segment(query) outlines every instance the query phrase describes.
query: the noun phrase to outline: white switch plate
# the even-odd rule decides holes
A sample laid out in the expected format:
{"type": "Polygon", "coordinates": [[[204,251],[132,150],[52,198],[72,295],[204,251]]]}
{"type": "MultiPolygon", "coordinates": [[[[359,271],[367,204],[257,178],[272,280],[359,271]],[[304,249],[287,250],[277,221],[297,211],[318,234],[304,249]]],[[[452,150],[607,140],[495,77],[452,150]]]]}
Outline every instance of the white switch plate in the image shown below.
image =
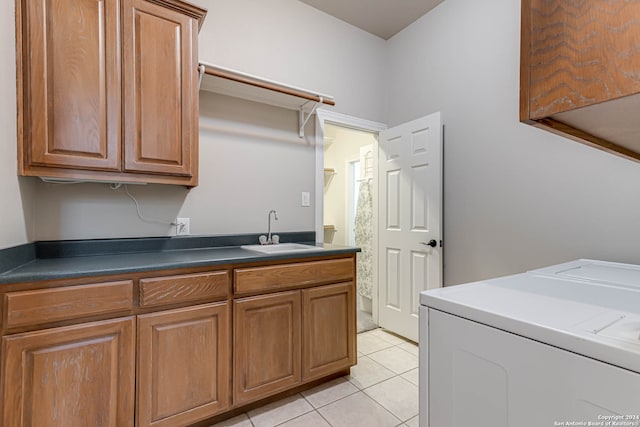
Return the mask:
{"type": "Polygon", "coordinates": [[[190,218],[177,218],[176,221],[176,235],[190,235],[190,218]]]}
{"type": "Polygon", "coordinates": [[[310,205],[310,193],[308,192],[302,192],[301,195],[301,206],[304,207],[309,207],[310,205]]]}

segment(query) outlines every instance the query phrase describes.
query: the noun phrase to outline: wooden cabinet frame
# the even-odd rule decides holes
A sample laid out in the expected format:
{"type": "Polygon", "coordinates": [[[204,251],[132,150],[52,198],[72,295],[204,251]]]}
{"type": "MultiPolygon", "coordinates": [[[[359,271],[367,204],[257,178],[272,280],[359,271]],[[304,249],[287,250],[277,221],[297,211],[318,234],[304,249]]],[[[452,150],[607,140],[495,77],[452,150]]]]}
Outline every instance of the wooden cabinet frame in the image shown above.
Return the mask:
{"type": "MultiPolygon", "coordinates": [[[[54,409],[63,414],[63,422],[78,421],[57,398],[35,408],[34,390],[65,397],[63,390],[69,381],[62,380],[54,390],[35,382],[53,362],[75,358],[103,383],[114,385],[110,395],[96,394],[89,384],[80,383],[98,404],[86,411],[97,410],[104,415],[96,425],[143,426],[203,425],[205,419],[220,418],[278,394],[315,385],[323,379],[342,374],[356,362],[355,305],[355,254],[260,262],[92,277],[85,277],[3,285],[0,294],[2,302],[2,324],[0,420],[11,426],[31,425],[24,420],[47,418],[54,409]],[[246,282],[239,293],[233,293],[236,276],[246,282]],[[88,352],[103,355],[109,362],[100,366],[100,358],[85,357],[88,352]],[[45,369],[34,370],[34,356],[45,369]],[[267,278],[261,276],[262,271],[269,273],[267,278]],[[52,318],[42,313],[56,313],[52,318]],[[253,286],[248,282],[260,278],[253,286]]],[[[76,364],[65,373],[71,380],[78,371],[76,364]]],[[[82,408],[82,400],[78,400],[64,403],[82,408]]]]}
{"type": "Polygon", "coordinates": [[[293,263],[283,263],[234,269],[234,316],[234,404],[243,404],[267,397],[276,393],[344,370],[356,364],[355,257],[293,263]],[[240,298],[244,293],[262,293],[250,297],[240,298]]]}
{"type": "Polygon", "coordinates": [[[140,182],[176,184],[192,187],[198,184],[198,109],[197,34],[206,14],[205,10],[177,0],[76,0],[72,6],[61,1],[53,9],[52,2],[16,0],[16,36],[18,139],[18,175],[112,182],[140,182]],[[173,26],[147,25],[143,33],[136,32],[140,20],[131,16],[133,8],[148,10],[180,27],[179,45],[174,53],[174,67],[165,63],[163,68],[157,68],[161,55],[170,60],[165,51],[175,34],[173,26]],[[162,84],[174,88],[174,103],[159,98],[155,88],[162,84]],[[132,48],[141,40],[145,43],[144,52],[132,48]],[[142,64],[144,74],[133,64],[142,64]],[[164,43],[154,50],[154,43],[164,43]],[[146,107],[141,112],[141,101],[146,107]]]}
{"type": "Polygon", "coordinates": [[[520,121],[622,157],[640,162],[639,124],[635,113],[640,107],[640,57],[635,46],[640,33],[640,2],[595,0],[580,3],[570,0],[521,0],[521,15],[520,117],[520,121]]]}

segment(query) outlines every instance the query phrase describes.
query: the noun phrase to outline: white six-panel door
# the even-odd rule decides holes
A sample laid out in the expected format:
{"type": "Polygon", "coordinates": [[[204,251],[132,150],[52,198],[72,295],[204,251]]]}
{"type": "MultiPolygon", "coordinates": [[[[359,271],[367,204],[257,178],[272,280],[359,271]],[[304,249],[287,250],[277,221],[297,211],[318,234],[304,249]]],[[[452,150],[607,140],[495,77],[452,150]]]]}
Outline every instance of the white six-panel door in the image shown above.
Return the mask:
{"type": "Polygon", "coordinates": [[[379,322],[380,326],[414,341],[418,340],[419,293],[424,290],[442,287],[442,249],[440,245],[442,234],[442,130],[440,113],[435,113],[381,132],[379,139],[379,249],[378,253],[379,279],[379,322]],[[433,247],[428,245],[431,241],[437,245],[433,247]]]}

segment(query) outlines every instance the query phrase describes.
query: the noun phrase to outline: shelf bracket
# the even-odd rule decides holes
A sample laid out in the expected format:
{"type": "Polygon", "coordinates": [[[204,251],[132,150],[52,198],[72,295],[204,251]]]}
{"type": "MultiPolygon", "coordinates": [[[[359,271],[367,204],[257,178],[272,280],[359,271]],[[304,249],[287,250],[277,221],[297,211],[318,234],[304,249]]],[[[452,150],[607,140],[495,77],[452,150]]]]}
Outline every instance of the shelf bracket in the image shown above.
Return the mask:
{"type": "Polygon", "coordinates": [[[324,100],[321,95],[318,100],[310,112],[306,116],[305,114],[303,106],[300,107],[299,112],[299,138],[304,138],[304,128],[312,115],[316,112],[317,108],[322,104],[324,100]]]}
{"type": "Polygon", "coordinates": [[[200,89],[203,77],[205,73],[206,68],[205,65],[201,64],[199,64],[198,69],[199,76],[198,83],[198,89],[200,89]]]}

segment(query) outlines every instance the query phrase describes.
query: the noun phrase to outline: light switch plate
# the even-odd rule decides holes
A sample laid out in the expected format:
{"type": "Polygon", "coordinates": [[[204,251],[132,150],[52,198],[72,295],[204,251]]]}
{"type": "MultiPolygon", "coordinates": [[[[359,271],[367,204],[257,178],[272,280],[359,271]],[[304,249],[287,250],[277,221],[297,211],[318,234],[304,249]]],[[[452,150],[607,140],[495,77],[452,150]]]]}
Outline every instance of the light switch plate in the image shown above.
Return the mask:
{"type": "Polygon", "coordinates": [[[301,206],[304,207],[309,207],[310,205],[310,193],[308,192],[302,192],[301,195],[301,206]]]}

